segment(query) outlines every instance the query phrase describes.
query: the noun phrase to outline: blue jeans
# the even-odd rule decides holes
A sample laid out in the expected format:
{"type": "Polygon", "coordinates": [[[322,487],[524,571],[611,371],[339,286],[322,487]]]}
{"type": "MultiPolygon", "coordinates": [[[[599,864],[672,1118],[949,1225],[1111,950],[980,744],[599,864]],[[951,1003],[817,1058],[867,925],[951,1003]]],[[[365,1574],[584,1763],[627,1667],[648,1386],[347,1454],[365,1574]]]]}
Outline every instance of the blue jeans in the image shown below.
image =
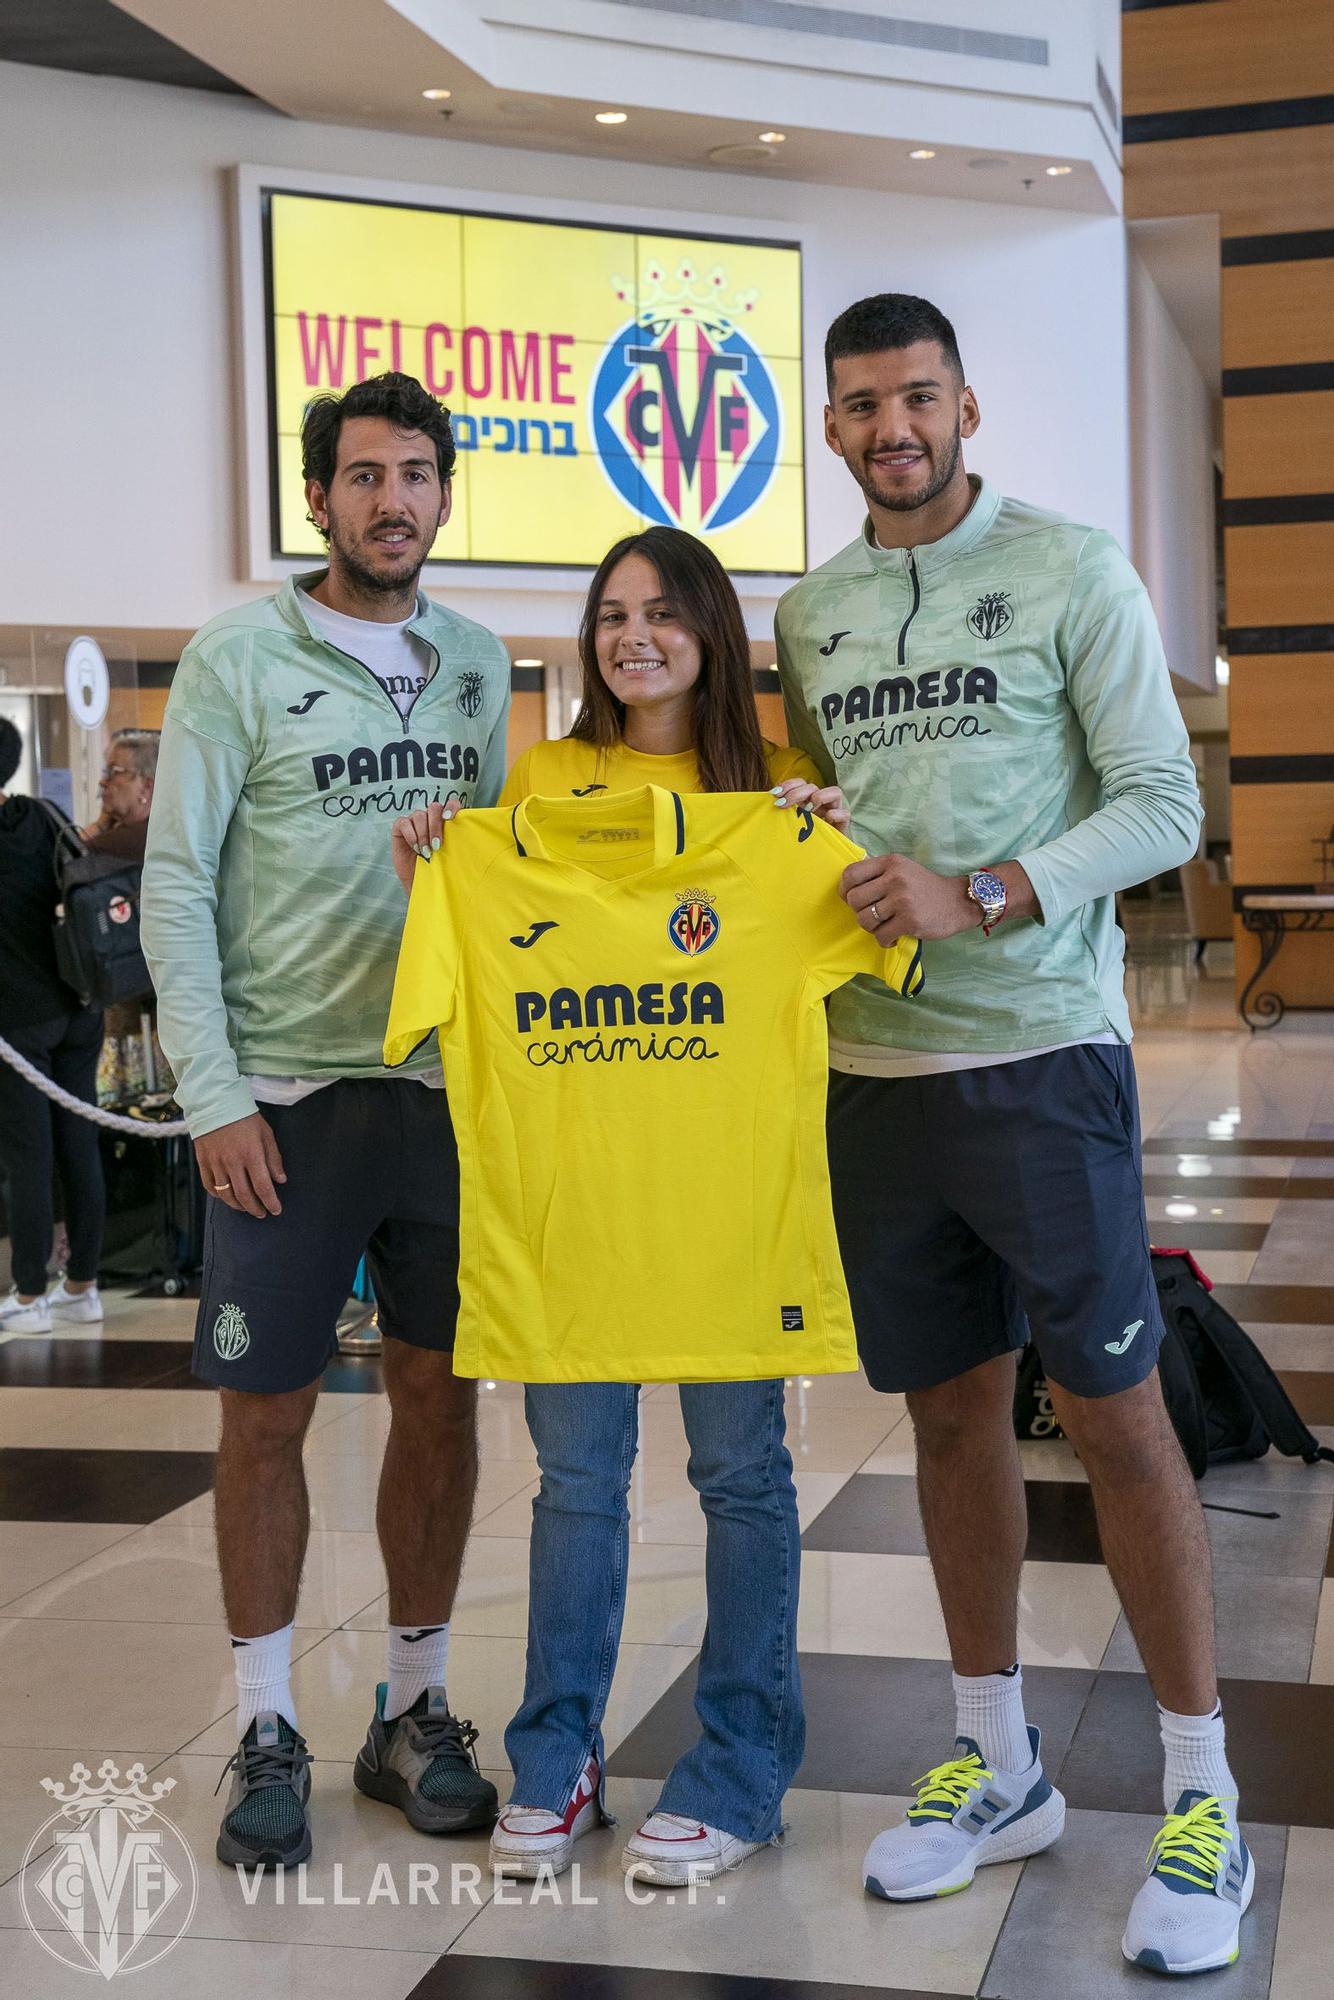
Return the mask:
{"type": "MultiPolygon", "coordinates": [[[[805,1730],[796,1647],[800,1534],[780,1381],[681,1385],[679,1394],[690,1450],[687,1471],[705,1514],[708,1620],[698,1667],[695,1707],[702,1733],[666,1778],[657,1809],[692,1817],[747,1841],[770,1841],[780,1833],[783,1796],[803,1758],[805,1730]]],[[[604,1765],[601,1726],[617,1657],[624,1610],[629,1547],[628,1489],[638,1441],[638,1388],[633,1385],[542,1384],[526,1389],[526,1416],[542,1472],[533,1512],[526,1681],[523,1701],[504,1738],[515,1776],[510,1802],[562,1812],[591,1751],[604,1765]]]]}

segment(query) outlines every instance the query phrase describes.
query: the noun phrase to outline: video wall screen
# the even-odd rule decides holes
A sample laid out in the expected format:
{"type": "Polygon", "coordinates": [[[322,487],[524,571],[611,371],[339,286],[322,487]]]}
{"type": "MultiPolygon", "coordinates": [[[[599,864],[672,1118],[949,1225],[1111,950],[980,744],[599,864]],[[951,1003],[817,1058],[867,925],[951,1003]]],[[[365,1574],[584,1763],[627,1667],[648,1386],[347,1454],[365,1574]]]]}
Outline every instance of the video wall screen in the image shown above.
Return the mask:
{"type": "Polygon", "coordinates": [[[453,517],[435,543],[432,560],[518,565],[593,566],[616,538],[653,523],[682,527],[705,538],[732,572],[799,574],[805,569],[800,250],[791,245],[504,218],[415,205],[270,190],[263,193],[268,325],[272,553],[285,558],[323,554],[323,544],[306,517],[298,432],[308,400],[391,368],[417,376],[451,411],[458,452],[453,517]]]}

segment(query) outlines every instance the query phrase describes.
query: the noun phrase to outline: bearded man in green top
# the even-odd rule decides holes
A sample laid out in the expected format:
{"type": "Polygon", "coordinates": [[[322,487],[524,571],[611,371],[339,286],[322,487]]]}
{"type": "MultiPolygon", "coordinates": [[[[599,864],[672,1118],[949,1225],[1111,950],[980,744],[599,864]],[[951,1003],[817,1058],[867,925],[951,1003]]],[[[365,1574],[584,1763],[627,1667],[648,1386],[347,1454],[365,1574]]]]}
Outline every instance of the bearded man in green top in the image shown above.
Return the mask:
{"type": "Polygon", "coordinates": [[[966,1888],[978,1866],[1038,1853],[1061,1834],[1065,1813],[1024,1712],[1016,1617],[1027,1515],[1012,1416],[1017,1351],[1034,1339],[1060,1421],[1088,1472],[1104,1552],[1160,1706],[1167,1815],[1122,1938],[1125,1957],[1156,1972],[1185,1973],[1231,1963],[1255,1878],[1240,1831],[1215,1676],[1210,1560],[1199,1499],[1164,1406],[1156,1366],[1163,1328],[1149,1259],[1116,891],[1180,864],[1194,852],[1201,818],[1195,774],[1145,588],[1111,535],[1008,498],[964,468],[963,446],[981,423],[949,320],[925,300],[888,293],[849,307],[827,335],[826,440],[862,487],[869,513],[858,539],[784,596],[777,617],[778,657],[793,738],[846,794],[867,858],[845,871],[843,895],[882,945],[912,933],[924,941],[925,990],[908,1018],[869,981],[856,980],[831,999],[829,1149],[835,1207],[864,1366],[874,1388],[905,1393],[915,1429],[921,1511],[951,1647],[957,1738],[901,1822],[876,1838],[864,1860],[864,1887],[889,1901],[916,1901],[966,1888]]]}
{"type": "Polygon", "coordinates": [[[364,1253],[375,1286],[390,1422],[375,1511],[388,1581],[388,1677],[379,1687],[353,1782],[425,1832],[459,1831],[494,1819],[498,1795],[477,1769],[471,1725],[451,1715],[444,1686],[449,1623],[476,1487],[475,1386],[452,1373],[458,1254],[458,1164],[434,1036],[397,1073],[384,1070],[382,1048],[404,911],[386,831],[397,814],[495,803],[504,772],[511,672],[496,636],[418,592],[420,572],[450,509],[455,450],[447,412],[414,379],[391,372],[309,405],[301,438],[309,515],[329,544],[329,565],[206,625],[185,648],[167,705],[144,877],[142,936],[159,997],[159,1027],[209,1199],[193,1372],[219,1388],[222,1420],[215,1484],[218,1553],[237,1684],[237,1754],[216,1852],[224,1863],[289,1867],[309,1857],[310,1754],[299,1730],[290,1677],[294,1621],[310,1518],[301,1451],[343,1306],[364,1253]]]}

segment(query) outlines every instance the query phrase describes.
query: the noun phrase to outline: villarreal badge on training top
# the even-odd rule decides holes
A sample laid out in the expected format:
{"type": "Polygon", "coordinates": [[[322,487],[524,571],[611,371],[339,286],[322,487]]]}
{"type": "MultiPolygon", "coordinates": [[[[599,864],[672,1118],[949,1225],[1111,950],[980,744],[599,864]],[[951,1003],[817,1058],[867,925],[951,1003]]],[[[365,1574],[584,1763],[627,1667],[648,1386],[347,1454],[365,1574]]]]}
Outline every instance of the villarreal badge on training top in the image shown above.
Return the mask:
{"type": "Polygon", "coordinates": [[[827,1061],[824,996],[857,974],[879,980],[906,1000],[921,987],[921,952],[913,939],[882,951],[837,895],[840,874],[862,851],[809,812],[777,812],[769,794],[679,795],[651,785],[626,794],[526,799],[512,810],[470,810],[449,827],[441,854],[417,868],[385,1042],[385,1062],[396,1066],[438,1028],[461,1163],[460,1313],[454,1361],[457,1373],[526,1381],[738,1380],[855,1369],[856,1350],[831,1210],[824,1132],[827,1061]]]}

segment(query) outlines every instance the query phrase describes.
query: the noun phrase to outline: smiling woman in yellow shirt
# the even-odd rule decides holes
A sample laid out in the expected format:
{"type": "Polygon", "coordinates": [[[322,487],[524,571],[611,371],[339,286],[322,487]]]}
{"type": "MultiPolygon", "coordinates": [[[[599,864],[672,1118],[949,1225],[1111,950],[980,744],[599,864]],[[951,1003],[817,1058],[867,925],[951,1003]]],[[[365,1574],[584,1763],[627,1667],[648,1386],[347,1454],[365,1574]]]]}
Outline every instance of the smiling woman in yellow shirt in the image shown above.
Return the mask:
{"type": "MultiPolygon", "coordinates": [[[[701,1736],[671,1769],[654,1810],[627,1843],[622,1862],[641,1879],[668,1885],[733,1869],[781,1833],[783,1797],[803,1756],[804,1722],[796,1649],[799,1533],[781,1379],[682,1384],[678,1392],[689,1449],[688,1473],[706,1516],[708,1621],[695,1691],[701,1736]]],[[[846,833],[849,816],[840,790],[824,787],[805,753],[764,741],[754,705],[749,644],[737,595],[719,561],[703,543],[679,530],[655,527],[614,545],[592,580],[580,628],[582,703],[570,737],[537,745],[517,760],[498,803],[512,805],[529,796],[594,796],[655,785],[676,792],[773,792],[776,810],[804,807],[846,833]]],[[[492,1839],[492,1865],[523,1877],[568,1867],[575,1840],[603,1822],[602,1723],[622,1629],[629,1548],[628,1487],[637,1446],[639,1389],[625,1384],[541,1383],[526,1388],[526,1415],[542,1470],[531,1539],[527,1672],[523,1703],[505,1735],[515,1783],[492,1839]]],[[[395,860],[406,889],[415,858],[442,830],[423,813],[395,825],[395,860]]],[[[662,1189],[626,1184],[623,1211],[607,1223],[633,1235],[639,1213],[662,1198],[662,1189]]],[[[683,1242],[681,1311],[707,1323],[709,1299],[691,1295],[689,1245],[683,1242]]]]}

